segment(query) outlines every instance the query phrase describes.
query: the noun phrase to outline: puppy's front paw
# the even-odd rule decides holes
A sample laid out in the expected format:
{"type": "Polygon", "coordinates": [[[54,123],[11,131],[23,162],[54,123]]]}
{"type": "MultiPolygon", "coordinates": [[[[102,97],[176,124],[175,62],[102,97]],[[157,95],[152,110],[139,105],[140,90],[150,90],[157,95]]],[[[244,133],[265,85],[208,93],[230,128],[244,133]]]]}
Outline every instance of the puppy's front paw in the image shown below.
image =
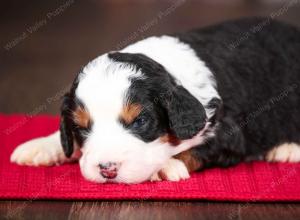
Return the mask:
{"type": "Polygon", "coordinates": [[[188,179],[190,176],[187,168],[184,163],[180,160],[172,158],[171,158],[160,171],[152,175],[153,176],[149,179],[152,181],[158,181],[165,180],[174,181],[178,181],[184,179],[188,179]]]}
{"type": "Polygon", "coordinates": [[[64,158],[65,158],[62,150],[60,146],[57,146],[57,144],[51,141],[50,142],[48,137],[44,138],[40,138],[29,141],[17,147],[12,154],[10,159],[11,161],[20,165],[37,166],[49,166],[63,162],[64,158]]]}
{"type": "Polygon", "coordinates": [[[265,157],[268,162],[295,162],[300,162],[300,148],[299,144],[291,143],[286,143],[279,146],[275,147],[266,154],[266,157],[265,157]]]}

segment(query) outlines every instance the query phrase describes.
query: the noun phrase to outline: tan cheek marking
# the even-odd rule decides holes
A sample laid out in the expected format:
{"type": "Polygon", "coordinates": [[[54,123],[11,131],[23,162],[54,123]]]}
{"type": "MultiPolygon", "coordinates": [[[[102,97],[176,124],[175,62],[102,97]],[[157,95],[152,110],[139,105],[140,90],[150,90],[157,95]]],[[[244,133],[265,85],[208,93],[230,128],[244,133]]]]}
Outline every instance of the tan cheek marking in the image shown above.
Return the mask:
{"type": "Polygon", "coordinates": [[[124,106],[121,112],[120,117],[126,124],[129,124],[133,122],[136,117],[140,114],[142,110],[142,106],[139,104],[128,104],[124,106]]]}
{"type": "Polygon", "coordinates": [[[189,172],[192,172],[197,170],[203,167],[203,161],[200,161],[194,157],[193,156],[191,152],[191,150],[187,150],[175,156],[175,158],[181,160],[186,166],[189,172]]]}
{"type": "Polygon", "coordinates": [[[79,106],[73,113],[73,115],[75,123],[82,127],[87,128],[89,126],[90,120],[90,115],[83,107],[79,106]]]}
{"type": "Polygon", "coordinates": [[[172,146],[176,146],[180,144],[181,142],[182,141],[173,135],[170,134],[166,134],[160,137],[160,141],[163,143],[168,143],[172,145],[172,146]]]}

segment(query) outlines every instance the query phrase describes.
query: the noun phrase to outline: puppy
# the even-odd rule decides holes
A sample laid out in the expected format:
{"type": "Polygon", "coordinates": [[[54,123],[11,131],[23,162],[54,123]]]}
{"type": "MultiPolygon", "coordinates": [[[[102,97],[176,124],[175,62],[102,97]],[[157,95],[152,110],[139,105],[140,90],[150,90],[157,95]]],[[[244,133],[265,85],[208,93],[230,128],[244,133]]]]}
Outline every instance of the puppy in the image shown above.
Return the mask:
{"type": "Polygon", "coordinates": [[[59,131],[47,137],[32,140],[19,146],[12,154],[11,161],[21,165],[46,166],[78,160],[82,174],[88,180],[100,183],[108,182],[137,183],[148,180],[157,181],[164,179],[174,181],[189,178],[189,173],[203,168],[215,166],[227,167],[251,159],[265,159],[271,162],[300,162],[300,32],[297,28],[265,18],[248,18],[243,20],[231,21],[201,29],[179,34],[150,37],[128,46],[120,51],[103,54],[87,64],[77,76],[70,90],[64,97],[61,109],[61,119],[59,131]],[[260,29],[254,28],[263,23],[267,25],[260,29]]]}

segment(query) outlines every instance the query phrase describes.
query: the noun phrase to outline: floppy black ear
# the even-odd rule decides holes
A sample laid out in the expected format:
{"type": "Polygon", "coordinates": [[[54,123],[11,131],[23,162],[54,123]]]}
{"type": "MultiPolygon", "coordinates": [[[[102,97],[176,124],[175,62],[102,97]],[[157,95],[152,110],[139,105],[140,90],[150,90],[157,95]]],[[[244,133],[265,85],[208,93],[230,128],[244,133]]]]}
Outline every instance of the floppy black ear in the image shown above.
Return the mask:
{"type": "Polygon", "coordinates": [[[207,119],[205,110],[201,103],[184,88],[181,86],[176,86],[176,88],[169,94],[167,99],[163,101],[163,105],[167,112],[169,120],[169,126],[171,130],[177,138],[182,139],[189,139],[196,135],[205,125],[207,119]]]}
{"type": "Polygon", "coordinates": [[[71,114],[71,109],[72,101],[69,96],[69,94],[66,94],[63,99],[63,101],[61,109],[60,130],[61,142],[65,155],[69,158],[72,154],[74,150],[73,141],[74,143],[74,138],[72,129],[73,127],[73,120],[71,114]]]}

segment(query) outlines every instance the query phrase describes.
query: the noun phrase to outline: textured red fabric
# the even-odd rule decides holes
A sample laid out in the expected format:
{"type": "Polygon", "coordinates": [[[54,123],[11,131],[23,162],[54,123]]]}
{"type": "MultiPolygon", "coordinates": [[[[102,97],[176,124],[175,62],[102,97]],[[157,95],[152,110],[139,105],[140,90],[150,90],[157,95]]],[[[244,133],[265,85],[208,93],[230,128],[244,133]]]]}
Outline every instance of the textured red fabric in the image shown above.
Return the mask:
{"type": "Polygon", "coordinates": [[[0,155],[0,198],[11,199],[26,199],[30,200],[39,199],[114,199],[119,200],[123,199],[154,200],[178,200],[199,199],[225,201],[300,201],[300,163],[296,164],[271,164],[263,162],[245,163],[239,165],[228,169],[222,169],[216,168],[203,171],[192,175],[190,179],[178,182],[172,182],[166,181],[153,183],[149,182],[134,185],[116,184],[97,184],[86,181],[81,175],[78,164],[68,164],[60,166],[48,167],[30,167],[14,165],[9,162],[10,155],[15,147],[19,144],[32,138],[50,134],[58,128],[58,118],[49,116],[28,117],[24,115],[0,115],[0,144],[1,148],[0,155]]]}

